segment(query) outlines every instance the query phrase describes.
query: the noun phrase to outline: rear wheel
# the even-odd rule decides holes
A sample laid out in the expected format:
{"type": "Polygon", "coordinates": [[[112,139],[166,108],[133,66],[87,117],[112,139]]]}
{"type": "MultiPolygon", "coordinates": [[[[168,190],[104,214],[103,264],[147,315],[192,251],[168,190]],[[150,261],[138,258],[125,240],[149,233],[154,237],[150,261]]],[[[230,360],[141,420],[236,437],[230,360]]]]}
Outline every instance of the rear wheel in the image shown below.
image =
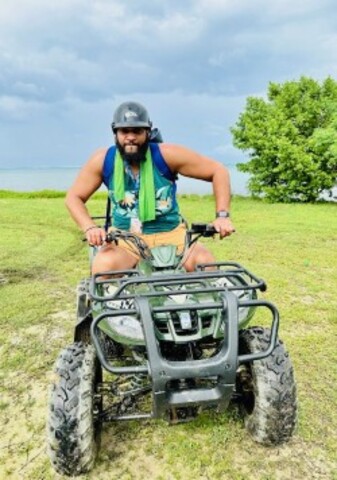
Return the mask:
{"type": "Polygon", "coordinates": [[[99,444],[100,429],[99,418],[101,407],[101,401],[97,394],[97,385],[101,380],[102,371],[94,349],[92,345],[87,345],[81,342],[77,342],[64,349],[58,357],[55,368],[57,379],[51,388],[47,426],[48,444],[48,454],[52,464],[58,473],[72,476],[87,472],[93,467],[99,444]]]}
{"type": "MultiPolygon", "coordinates": [[[[297,408],[296,385],[291,362],[282,342],[278,340],[272,354],[266,358],[240,365],[237,376],[237,392],[240,396],[240,405],[246,428],[254,440],[265,445],[276,445],[288,441],[292,435],[296,426],[297,418],[297,408]]],[[[253,327],[240,332],[239,342],[240,354],[258,352],[266,349],[269,343],[270,335],[270,330],[258,327],[253,327]]]]}

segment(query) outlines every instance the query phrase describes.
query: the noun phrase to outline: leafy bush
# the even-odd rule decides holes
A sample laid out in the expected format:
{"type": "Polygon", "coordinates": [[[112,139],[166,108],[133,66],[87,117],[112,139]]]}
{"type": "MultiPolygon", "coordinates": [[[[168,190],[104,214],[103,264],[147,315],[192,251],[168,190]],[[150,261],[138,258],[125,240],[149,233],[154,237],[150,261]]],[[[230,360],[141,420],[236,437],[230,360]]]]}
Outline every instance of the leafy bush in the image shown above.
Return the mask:
{"type": "Polygon", "coordinates": [[[231,129],[234,145],[240,149],[249,153],[250,161],[238,164],[238,170],[252,174],[247,187],[254,196],[263,196],[272,201],[285,202],[295,201],[310,202],[315,201],[323,191],[332,189],[337,184],[337,82],[328,77],[321,85],[315,80],[302,76],[299,81],[288,81],[283,84],[269,83],[267,99],[248,96],[245,112],[241,113],[235,126],[231,129]]]}

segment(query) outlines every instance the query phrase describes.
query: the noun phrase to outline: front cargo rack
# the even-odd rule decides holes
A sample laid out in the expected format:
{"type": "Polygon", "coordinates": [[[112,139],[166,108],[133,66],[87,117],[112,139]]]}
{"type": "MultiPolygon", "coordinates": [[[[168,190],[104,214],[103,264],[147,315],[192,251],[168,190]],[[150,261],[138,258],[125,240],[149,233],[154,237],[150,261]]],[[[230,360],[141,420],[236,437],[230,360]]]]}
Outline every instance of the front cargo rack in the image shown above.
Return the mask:
{"type": "Polygon", "coordinates": [[[154,273],[150,276],[143,275],[136,269],[103,272],[94,274],[91,279],[89,287],[89,292],[91,299],[100,302],[108,302],[116,299],[121,300],[134,299],[135,295],[139,295],[141,293],[134,290],[138,286],[143,286],[141,296],[146,297],[162,296],[165,292],[156,290],[161,287],[170,287],[169,295],[177,295],[186,294],[189,288],[193,288],[193,293],[206,293],[223,291],[225,289],[229,291],[241,291],[255,290],[265,291],[267,287],[265,281],[258,278],[244,267],[237,263],[233,262],[215,262],[213,263],[201,264],[197,266],[195,271],[187,273],[163,274],[158,274],[154,273]],[[103,294],[103,289],[99,286],[111,284],[115,286],[115,290],[111,295],[107,294],[103,294]],[[207,287],[205,282],[211,280],[217,280],[223,279],[225,283],[221,286],[215,286],[207,287]],[[208,268],[212,268],[212,270],[205,270],[208,268]],[[102,294],[98,293],[101,289],[102,294]]]}
{"type": "MultiPolygon", "coordinates": [[[[228,301],[233,298],[233,293],[258,290],[265,291],[266,285],[264,281],[258,278],[238,263],[230,262],[219,262],[215,263],[198,265],[197,269],[191,273],[161,274],[154,273],[150,276],[143,275],[136,269],[98,273],[91,278],[89,289],[91,299],[104,307],[102,311],[93,321],[91,325],[91,334],[101,362],[105,369],[115,374],[149,373],[154,368],[149,365],[121,367],[113,366],[105,359],[98,339],[99,323],[106,318],[116,317],[123,314],[134,315],[140,319],[148,335],[150,330],[154,334],[152,318],[161,314],[187,311],[192,312],[201,312],[206,310],[227,309],[228,301]],[[219,293],[221,297],[216,301],[207,301],[199,303],[188,302],[174,303],[162,305],[152,304],[152,300],[158,297],[169,297],[190,294],[197,295],[219,293]],[[109,301],[133,300],[131,307],[109,308],[109,301]],[[103,291],[103,286],[113,284],[115,288],[111,295],[103,291]],[[217,281],[224,279],[224,285],[210,285],[209,280],[217,281]],[[139,305],[146,305],[145,310],[140,309],[139,305]]],[[[265,307],[272,313],[272,319],[270,343],[264,351],[238,356],[238,362],[242,363],[263,358],[269,355],[275,347],[279,322],[279,315],[275,306],[270,302],[263,300],[257,300],[255,296],[252,300],[241,299],[236,296],[236,309],[232,309],[230,322],[231,326],[230,332],[238,331],[238,309],[243,308],[265,307]]],[[[226,322],[228,329],[228,316],[226,322]]]]}

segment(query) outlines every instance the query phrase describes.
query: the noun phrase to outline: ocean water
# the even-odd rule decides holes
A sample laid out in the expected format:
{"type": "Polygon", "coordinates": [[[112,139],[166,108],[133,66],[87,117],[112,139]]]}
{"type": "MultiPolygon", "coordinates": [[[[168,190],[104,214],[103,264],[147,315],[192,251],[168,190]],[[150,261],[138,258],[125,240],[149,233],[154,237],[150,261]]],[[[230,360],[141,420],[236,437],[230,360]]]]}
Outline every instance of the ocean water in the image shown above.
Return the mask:
{"type": "MultiPolygon", "coordinates": [[[[71,186],[77,175],[80,167],[74,168],[54,168],[32,169],[0,169],[0,190],[31,191],[36,191],[48,189],[65,191],[71,186]]],[[[177,185],[177,190],[180,194],[184,193],[207,194],[212,193],[212,185],[207,182],[180,176],[177,185]]],[[[229,167],[231,178],[232,194],[244,195],[248,194],[246,186],[248,175],[237,171],[235,167],[229,167]]],[[[103,185],[102,189],[106,189],[103,185]]]]}

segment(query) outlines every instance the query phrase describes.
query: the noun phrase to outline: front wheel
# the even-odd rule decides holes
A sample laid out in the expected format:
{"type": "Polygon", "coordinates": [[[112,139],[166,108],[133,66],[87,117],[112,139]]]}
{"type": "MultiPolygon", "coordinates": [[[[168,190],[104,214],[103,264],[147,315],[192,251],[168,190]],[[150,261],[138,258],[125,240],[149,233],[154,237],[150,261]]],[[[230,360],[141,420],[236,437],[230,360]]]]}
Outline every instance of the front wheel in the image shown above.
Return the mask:
{"type": "MultiPolygon", "coordinates": [[[[277,445],[288,441],[295,430],[297,419],[297,408],[296,385],[290,358],[281,341],[277,340],[276,345],[271,355],[263,359],[243,364],[238,368],[236,390],[239,395],[241,411],[244,417],[245,427],[254,440],[265,445],[277,445]]],[[[259,327],[253,327],[240,332],[239,343],[240,354],[253,353],[264,350],[268,347],[270,339],[270,330],[259,327]]]]}
{"type": "Polygon", "coordinates": [[[93,346],[80,342],[76,342],[62,351],[57,360],[55,368],[57,379],[53,385],[51,391],[49,406],[47,426],[48,448],[48,454],[53,466],[58,473],[72,476],[87,472],[93,467],[98,447],[100,427],[98,418],[101,406],[101,402],[96,395],[97,383],[101,381],[101,367],[98,362],[93,346]]]}

